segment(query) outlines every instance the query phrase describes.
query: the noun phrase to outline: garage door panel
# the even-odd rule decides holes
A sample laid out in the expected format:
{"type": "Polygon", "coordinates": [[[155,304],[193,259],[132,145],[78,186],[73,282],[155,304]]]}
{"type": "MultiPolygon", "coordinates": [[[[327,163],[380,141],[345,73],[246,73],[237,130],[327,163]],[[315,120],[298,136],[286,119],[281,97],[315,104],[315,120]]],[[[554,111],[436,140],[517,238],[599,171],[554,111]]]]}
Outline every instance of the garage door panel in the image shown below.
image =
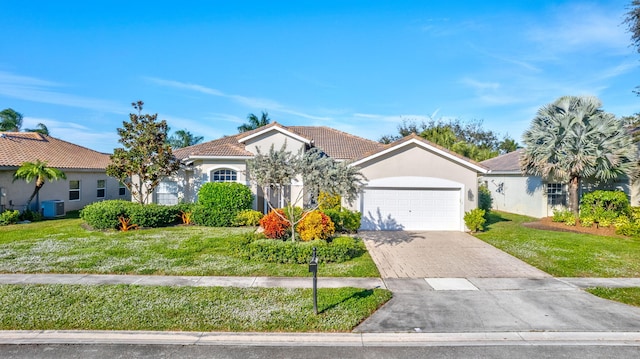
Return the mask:
{"type": "Polygon", "coordinates": [[[380,188],[372,189],[365,189],[361,198],[362,229],[370,230],[461,230],[460,189],[398,189],[380,188]]]}

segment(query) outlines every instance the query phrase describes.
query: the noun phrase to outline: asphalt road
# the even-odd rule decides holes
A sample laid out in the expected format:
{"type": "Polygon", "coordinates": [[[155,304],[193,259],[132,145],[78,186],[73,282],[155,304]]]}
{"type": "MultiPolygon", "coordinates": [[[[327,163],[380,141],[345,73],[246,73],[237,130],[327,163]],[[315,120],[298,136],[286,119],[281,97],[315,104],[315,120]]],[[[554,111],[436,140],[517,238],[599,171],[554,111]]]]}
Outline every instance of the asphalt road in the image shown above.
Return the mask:
{"type": "Polygon", "coordinates": [[[190,346],[168,345],[58,345],[0,345],[0,359],[33,359],[90,358],[95,359],[146,358],[162,359],[167,358],[193,359],[200,358],[235,358],[239,359],[262,358],[278,359],[285,358],[364,358],[368,359],[391,358],[507,358],[513,359],[524,358],[578,358],[582,359],[595,358],[638,358],[640,346],[611,346],[593,345],[567,346],[561,345],[469,346],[388,347],[313,347],[271,346],[267,347],[249,346],[190,346]]]}

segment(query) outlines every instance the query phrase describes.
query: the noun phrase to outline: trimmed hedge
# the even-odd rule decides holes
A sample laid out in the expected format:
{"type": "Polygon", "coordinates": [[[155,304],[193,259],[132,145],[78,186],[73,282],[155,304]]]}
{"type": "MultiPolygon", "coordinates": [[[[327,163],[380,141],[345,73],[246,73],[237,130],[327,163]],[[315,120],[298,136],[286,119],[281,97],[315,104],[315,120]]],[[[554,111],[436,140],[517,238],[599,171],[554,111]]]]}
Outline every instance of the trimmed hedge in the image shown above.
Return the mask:
{"type": "Polygon", "coordinates": [[[233,226],[258,226],[261,220],[264,215],[260,211],[253,210],[247,209],[249,210],[244,210],[237,213],[236,217],[232,223],[233,226]]]}
{"type": "Polygon", "coordinates": [[[161,227],[173,225],[180,222],[179,216],[180,211],[188,207],[183,204],[172,206],[166,206],[155,204],[142,205],[138,203],[122,200],[109,200],[92,203],[86,206],[80,211],[80,218],[95,229],[120,229],[120,224],[119,217],[130,218],[130,223],[142,227],[161,227]]]}
{"type": "Polygon", "coordinates": [[[238,242],[235,252],[238,257],[245,259],[271,263],[290,264],[307,264],[312,256],[312,249],[316,246],[318,259],[320,263],[341,263],[360,256],[366,252],[366,248],[363,242],[358,238],[346,237],[338,237],[329,242],[322,240],[317,240],[306,242],[297,242],[268,239],[256,239],[255,236],[246,236],[243,240],[238,242]]]}
{"type": "Polygon", "coordinates": [[[253,200],[253,196],[249,187],[239,183],[231,182],[210,182],[202,185],[198,192],[198,202],[193,211],[193,220],[198,224],[207,226],[222,227],[231,226],[237,215],[240,211],[251,209],[253,200]]]}

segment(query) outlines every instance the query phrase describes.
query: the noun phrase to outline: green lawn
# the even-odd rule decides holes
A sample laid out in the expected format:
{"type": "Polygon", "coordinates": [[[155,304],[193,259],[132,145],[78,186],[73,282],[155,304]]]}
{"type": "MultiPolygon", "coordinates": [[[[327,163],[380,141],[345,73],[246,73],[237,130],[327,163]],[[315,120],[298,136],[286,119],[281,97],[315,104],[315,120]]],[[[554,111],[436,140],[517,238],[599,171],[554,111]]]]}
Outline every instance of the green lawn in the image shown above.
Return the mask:
{"type": "MultiPolygon", "coordinates": [[[[254,228],[217,228],[193,226],[182,226],[121,232],[112,231],[106,232],[85,230],[81,219],[60,219],[0,227],[0,273],[80,273],[230,276],[287,276],[298,277],[309,276],[307,265],[287,264],[275,264],[243,260],[232,255],[232,244],[254,228]]],[[[379,273],[369,254],[364,255],[344,263],[320,264],[318,276],[337,277],[379,277],[379,273]]]]}
{"type": "Polygon", "coordinates": [[[635,306],[640,306],[640,288],[636,287],[632,288],[606,288],[598,287],[596,288],[591,288],[587,289],[587,291],[597,296],[607,299],[616,301],[635,306]]]}
{"type": "Polygon", "coordinates": [[[541,230],[524,227],[522,223],[534,221],[534,218],[495,211],[491,213],[486,232],[476,233],[477,237],[506,252],[554,276],[561,277],[640,277],[640,240],[600,236],[576,233],[541,230]]]}
{"type": "Polygon", "coordinates": [[[318,316],[313,313],[311,289],[191,287],[161,287],[126,285],[0,285],[0,330],[143,330],[166,331],[270,331],[307,332],[311,331],[340,332],[350,331],[389,299],[391,295],[390,291],[380,289],[368,290],[352,288],[328,289],[318,289],[318,316]]]}

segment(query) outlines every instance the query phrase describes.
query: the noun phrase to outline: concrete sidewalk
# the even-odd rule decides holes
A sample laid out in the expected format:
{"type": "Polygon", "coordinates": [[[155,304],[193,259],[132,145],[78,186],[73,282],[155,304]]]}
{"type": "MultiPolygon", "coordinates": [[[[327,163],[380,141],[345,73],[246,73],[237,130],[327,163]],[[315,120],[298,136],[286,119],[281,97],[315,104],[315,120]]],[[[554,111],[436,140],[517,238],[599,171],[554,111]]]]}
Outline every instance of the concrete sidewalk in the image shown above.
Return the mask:
{"type": "MultiPolygon", "coordinates": [[[[624,345],[640,346],[640,308],[630,306],[598,298],[581,289],[585,287],[596,286],[620,287],[640,286],[640,278],[385,278],[318,278],[319,288],[352,286],[359,288],[385,288],[395,293],[392,299],[350,333],[205,333],[94,331],[0,331],[0,344],[94,344],[99,343],[138,344],[297,346],[380,346],[519,345],[624,345]]],[[[217,286],[311,288],[311,278],[165,276],[64,274],[0,274],[0,284],[81,284],[85,285],[118,284],[176,286],[217,286]]]]}

